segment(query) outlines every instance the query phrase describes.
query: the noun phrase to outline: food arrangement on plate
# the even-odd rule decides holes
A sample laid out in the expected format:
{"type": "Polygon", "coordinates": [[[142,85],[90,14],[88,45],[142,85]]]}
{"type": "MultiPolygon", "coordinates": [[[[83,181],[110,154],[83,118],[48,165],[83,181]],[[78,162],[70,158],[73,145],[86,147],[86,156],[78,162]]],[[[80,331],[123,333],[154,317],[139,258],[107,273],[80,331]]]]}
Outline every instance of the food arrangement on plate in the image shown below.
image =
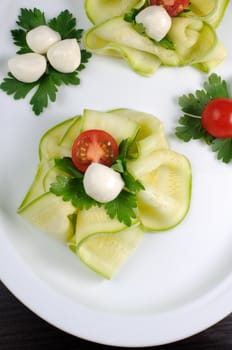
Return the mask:
{"type": "Polygon", "coordinates": [[[85,6],[87,15],[94,25],[85,35],[84,41],[87,49],[92,52],[102,55],[119,56],[126,60],[129,66],[138,73],[144,75],[152,75],[161,65],[170,66],[176,66],[191,65],[202,71],[207,72],[223,61],[226,55],[226,49],[217,37],[216,28],[220,23],[227,5],[229,1],[216,1],[208,0],[203,2],[198,0],[188,1],[167,1],[163,0],[159,1],[155,0],[148,1],[144,0],[140,1],[119,1],[85,0],[85,6]]]}
{"type": "Polygon", "coordinates": [[[191,193],[191,169],[189,161],[183,156],[169,149],[161,122],[154,116],[128,109],[121,109],[108,112],[102,112],[90,110],[85,110],[83,116],[70,119],[56,126],[50,130],[42,137],[39,149],[40,161],[35,178],[18,211],[25,220],[57,238],[62,239],[80,258],[85,263],[105,277],[110,278],[141,239],[145,230],[159,231],[168,229],[178,224],[186,214],[189,208],[191,193]]]}
{"type": "Polygon", "coordinates": [[[55,102],[58,89],[62,84],[69,85],[80,85],[79,72],[84,69],[86,64],[91,56],[85,49],[80,49],[80,41],[83,33],[83,29],[76,29],[76,19],[67,9],[61,12],[57,17],[47,20],[44,13],[36,8],[33,9],[21,9],[17,23],[18,28],[11,31],[12,38],[15,45],[19,47],[16,55],[8,60],[8,65],[10,72],[1,84],[0,88],[8,94],[13,96],[16,100],[25,98],[33,90],[33,95],[29,102],[35,115],[40,115],[48,105],[48,101],[55,102]]]}
{"type": "MultiPolygon", "coordinates": [[[[24,99],[31,104],[30,125],[37,123],[38,129],[43,126],[42,136],[39,143],[39,163],[33,180],[18,208],[16,216],[20,223],[35,226],[44,241],[43,232],[61,242],[62,250],[74,259],[75,279],[82,287],[87,280],[100,288],[100,280],[110,289],[118,280],[122,281],[120,288],[130,282],[131,267],[129,257],[147,241],[156,242],[155,237],[162,237],[166,243],[160,250],[164,256],[172,250],[172,232],[180,245],[174,254],[173,263],[185,238],[174,235],[189,228],[189,216],[192,220],[192,204],[196,206],[196,192],[201,170],[196,171],[194,153],[196,144],[203,153],[211,149],[205,159],[210,158],[223,173],[232,159],[232,98],[229,77],[212,71],[220,70],[227,58],[227,48],[220,36],[220,25],[230,1],[224,0],[191,1],[185,0],[125,0],[84,0],[83,5],[86,16],[91,22],[85,30],[79,29],[78,14],[65,8],[52,19],[40,9],[21,8],[18,13],[17,28],[11,31],[12,42],[19,48],[16,55],[8,60],[9,73],[0,85],[1,90],[15,99],[24,99]],[[82,93],[91,80],[101,63],[109,62],[108,88],[114,80],[114,72],[126,71],[132,82],[143,82],[137,92],[132,89],[125,104],[118,103],[121,80],[109,104],[101,90],[104,71],[97,75],[98,83],[86,100],[82,93]],[[174,100],[167,101],[173,86],[167,86],[160,98],[156,78],[162,84],[162,72],[174,73],[189,67],[188,73],[193,77],[195,73],[204,80],[188,86],[172,95],[174,100]],[[166,121],[162,114],[156,113],[157,102],[180,108],[182,115],[178,121],[169,109],[168,116],[172,122],[172,129],[166,132],[166,121]],[[67,108],[58,89],[62,85],[74,85],[64,92],[71,95],[75,110],[73,114],[65,113],[67,108]],[[59,120],[49,125],[49,114],[53,108],[59,108],[63,106],[56,116],[59,120]],[[144,106],[143,92],[152,96],[154,91],[154,105],[144,106]],[[143,90],[147,81],[152,81],[147,92],[143,90]],[[82,85],[80,81],[81,71],[85,68],[82,85]],[[111,282],[102,279],[111,279],[117,272],[117,278],[111,282]],[[133,103],[140,96],[142,101],[140,109],[140,103],[133,103]],[[99,105],[91,106],[91,97],[99,105]],[[76,96],[83,98],[79,106],[76,96]],[[186,145],[191,139],[198,142],[186,145]],[[33,113],[37,116],[43,114],[40,118],[33,118],[33,113]],[[75,112],[79,115],[70,118],[75,112]]],[[[148,264],[139,275],[150,280],[148,264]]],[[[194,241],[193,232],[184,232],[194,241]]],[[[201,209],[205,209],[203,195],[201,209]]],[[[160,254],[159,248],[151,253],[160,254]]],[[[187,263],[186,255],[181,262],[187,263]]],[[[89,300],[87,296],[84,302],[88,305],[89,300]]],[[[155,266],[162,269],[162,263],[155,266]]],[[[188,276],[183,272],[183,280],[188,276]]],[[[105,305],[102,299],[99,305],[105,305]]],[[[214,183],[214,191],[218,185],[214,183]]],[[[191,262],[187,268],[191,270],[191,262]]]]}
{"type": "MultiPolygon", "coordinates": [[[[85,110],[82,116],[69,119],[47,131],[41,140],[39,148],[40,162],[33,182],[17,212],[26,220],[51,235],[64,241],[83,262],[106,278],[110,278],[137,244],[146,230],[158,231],[170,229],[182,221],[190,206],[191,188],[191,163],[183,156],[169,149],[161,122],[152,115],[128,109],[119,109],[108,112],[85,110]]],[[[160,65],[176,66],[190,65],[207,72],[225,58],[226,50],[218,38],[215,29],[221,21],[228,1],[176,1],[172,3],[164,1],[99,1],[85,0],[85,11],[95,26],[85,33],[84,42],[86,49],[93,53],[123,56],[135,71],[145,75],[153,73],[160,65]]],[[[17,24],[19,28],[11,31],[14,43],[20,48],[16,56],[8,61],[10,72],[0,87],[16,99],[25,97],[33,88],[38,87],[30,102],[38,116],[48,104],[48,99],[55,102],[57,89],[60,84],[79,84],[78,74],[92,54],[79,47],[83,30],[76,28],[76,20],[68,10],[64,10],[56,17],[48,21],[41,10],[21,9],[17,24]]],[[[213,146],[213,150],[218,152],[218,158],[228,163],[231,158],[231,134],[220,133],[230,125],[231,102],[226,83],[213,73],[205,87],[205,91],[197,92],[196,97],[190,95],[180,97],[180,104],[184,113],[176,130],[176,136],[185,141],[196,138],[202,138],[213,146]],[[218,108],[223,110],[218,123],[218,108]]]]}

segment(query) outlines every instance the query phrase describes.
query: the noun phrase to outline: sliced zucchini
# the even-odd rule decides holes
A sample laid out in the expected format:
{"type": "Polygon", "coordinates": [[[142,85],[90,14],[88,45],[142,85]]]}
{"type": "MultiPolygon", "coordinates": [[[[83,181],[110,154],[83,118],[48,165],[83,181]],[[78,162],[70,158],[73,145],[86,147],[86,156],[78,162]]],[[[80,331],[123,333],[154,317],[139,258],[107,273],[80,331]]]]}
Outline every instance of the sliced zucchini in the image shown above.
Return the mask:
{"type": "Polygon", "coordinates": [[[81,131],[92,129],[100,129],[106,131],[114,137],[118,144],[123,140],[128,138],[132,141],[136,135],[139,129],[138,123],[116,113],[101,112],[93,110],[85,110],[83,114],[82,120],[81,131]]]}
{"type": "Polygon", "coordinates": [[[76,122],[76,118],[75,117],[64,121],[58,124],[57,125],[50,129],[42,136],[39,147],[39,157],[40,161],[48,160],[52,158],[54,158],[64,153],[62,156],[66,155],[67,151],[66,149],[62,149],[63,153],[61,150],[60,144],[65,134],[72,124],[76,122]]]}
{"type": "MultiPolygon", "coordinates": [[[[104,22],[104,21],[113,17],[120,16],[128,12],[133,8],[140,8],[147,2],[144,0],[106,0],[85,0],[85,10],[88,17],[92,23],[97,24],[104,22]]],[[[188,7],[188,11],[181,13],[181,16],[194,17],[199,19],[210,24],[215,28],[219,25],[223,18],[226,9],[229,3],[229,0],[191,0],[191,1],[188,7]]]]}
{"type": "MultiPolygon", "coordinates": [[[[155,73],[161,64],[161,60],[156,56],[138,49],[129,47],[123,46],[117,43],[106,43],[108,44],[100,49],[100,54],[102,55],[118,57],[123,58],[129,65],[134,71],[141,75],[146,76],[150,76],[155,73]]],[[[98,51],[95,52],[98,53],[98,51]]]]}
{"type": "Polygon", "coordinates": [[[104,54],[107,52],[108,46],[116,43],[119,48],[119,44],[123,48],[127,47],[139,50],[142,52],[148,53],[155,56],[155,60],[159,59],[161,63],[166,65],[175,66],[179,64],[179,58],[175,51],[176,50],[170,50],[156,44],[151,40],[147,37],[138,33],[133,27],[131,23],[124,21],[123,17],[115,17],[100,24],[87,31],[84,38],[86,48],[91,51],[100,54],[104,54]]]}
{"type": "MultiPolygon", "coordinates": [[[[172,19],[172,26],[167,36],[173,43],[175,50],[168,49],[156,43],[144,35],[142,35],[136,31],[131,23],[124,21],[123,17],[114,17],[100,24],[95,26],[86,32],[84,39],[86,48],[91,51],[97,54],[119,56],[126,59],[131,68],[142,75],[151,75],[160,65],[175,66],[193,64],[209,61],[207,57],[217,44],[218,40],[215,31],[210,25],[195,17],[176,17],[172,19]],[[140,51],[140,57],[137,55],[140,51]]],[[[218,61],[224,59],[221,56],[214,59],[218,61]]]]}
{"type": "Polygon", "coordinates": [[[205,1],[199,0],[191,0],[189,7],[190,11],[185,13],[185,16],[197,17],[213,26],[214,28],[218,27],[218,26],[222,20],[226,9],[229,3],[229,0],[203,0],[205,1]]]}
{"type": "Polygon", "coordinates": [[[169,32],[169,36],[171,40],[175,43],[175,48],[180,58],[181,65],[199,63],[206,60],[206,56],[212,51],[217,43],[217,37],[215,32],[211,26],[197,19],[181,17],[176,17],[172,19],[172,26],[169,32]]]}
{"type": "Polygon", "coordinates": [[[135,138],[132,146],[130,150],[130,153],[132,156],[139,157],[145,156],[153,151],[160,149],[165,149],[169,147],[168,142],[165,135],[163,125],[159,119],[152,115],[147,113],[136,111],[129,109],[120,109],[118,110],[111,111],[111,113],[117,113],[130,119],[138,123],[140,127],[138,132],[135,138]]]}
{"type": "Polygon", "coordinates": [[[76,242],[77,244],[88,237],[94,234],[101,233],[114,233],[122,230],[126,228],[125,224],[120,222],[116,219],[110,219],[105,210],[104,207],[100,207],[94,206],[87,210],[82,210],[78,213],[76,225],[77,228],[76,233],[76,242]]]}
{"type": "Polygon", "coordinates": [[[20,210],[31,202],[36,198],[43,194],[44,192],[43,180],[45,175],[50,167],[50,166],[49,162],[47,162],[43,161],[45,162],[40,162],[37,168],[35,176],[32,183],[29,188],[24,198],[19,207],[19,211],[20,210]]]}
{"type": "Polygon", "coordinates": [[[132,226],[126,229],[115,234],[105,234],[93,236],[85,241],[77,247],[77,251],[80,258],[86,265],[93,270],[107,279],[111,279],[116,272],[125,261],[135,248],[143,236],[145,232],[138,226],[132,226]]]}
{"type": "Polygon", "coordinates": [[[139,8],[143,6],[145,2],[145,0],[94,0],[85,0],[85,10],[87,15],[89,19],[92,23],[97,24],[102,22],[110,18],[121,15],[126,12],[133,8],[139,8]]]}
{"type": "Polygon", "coordinates": [[[26,221],[32,225],[39,228],[42,231],[52,236],[57,239],[65,242],[72,236],[74,232],[74,228],[71,221],[69,217],[77,211],[70,202],[64,202],[62,198],[55,195],[49,192],[47,192],[38,197],[27,205],[22,208],[18,210],[18,214],[26,221]]]}
{"type": "MultiPolygon", "coordinates": [[[[139,242],[144,233],[138,223],[128,228],[122,223],[121,223],[116,219],[110,219],[103,208],[93,207],[90,209],[79,212],[77,216],[76,231],[76,251],[80,259],[93,270],[108,279],[114,274],[139,242]]],[[[73,248],[74,241],[72,238],[72,250],[73,248]]]]}
{"type": "Polygon", "coordinates": [[[75,118],[72,118],[60,123],[47,131],[42,137],[40,141],[39,148],[39,159],[40,161],[38,165],[34,179],[27,193],[19,207],[21,209],[35,199],[44,193],[44,178],[48,172],[54,165],[54,157],[60,158],[71,154],[69,145],[62,140],[65,136],[65,134],[70,128],[76,120],[75,118]],[[64,142],[62,146],[60,142],[64,142]]]}
{"type": "Polygon", "coordinates": [[[59,169],[55,166],[54,166],[50,168],[49,168],[47,172],[44,174],[42,183],[43,185],[43,191],[45,192],[49,192],[51,184],[55,182],[56,182],[56,178],[58,175],[62,175],[69,176],[65,172],[59,169]]]}
{"type": "Polygon", "coordinates": [[[73,122],[66,131],[60,141],[59,144],[60,149],[69,150],[70,156],[71,154],[71,150],[73,143],[78,135],[79,135],[81,126],[81,116],[76,116],[78,117],[75,117],[73,122]]]}
{"type": "Polygon", "coordinates": [[[207,73],[209,72],[215,67],[219,64],[225,59],[227,55],[227,51],[222,43],[218,40],[217,40],[216,44],[212,50],[204,57],[204,62],[202,59],[202,62],[193,64],[197,69],[202,70],[202,71],[207,73]]]}
{"type": "Polygon", "coordinates": [[[185,216],[189,208],[191,196],[191,167],[189,161],[183,156],[171,150],[160,150],[152,153],[145,157],[128,162],[128,168],[133,175],[143,183],[145,190],[139,191],[138,194],[138,205],[139,217],[143,226],[147,229],[154,231],[162,230],[166,230],[177,225],[185,216]]]}

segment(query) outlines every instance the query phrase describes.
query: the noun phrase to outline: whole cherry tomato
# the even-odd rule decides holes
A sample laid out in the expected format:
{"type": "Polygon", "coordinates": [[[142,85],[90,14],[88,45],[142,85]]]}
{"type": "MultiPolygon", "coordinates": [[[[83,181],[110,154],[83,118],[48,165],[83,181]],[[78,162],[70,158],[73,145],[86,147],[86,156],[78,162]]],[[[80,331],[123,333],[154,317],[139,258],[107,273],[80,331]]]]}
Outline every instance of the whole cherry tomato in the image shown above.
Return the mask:
{"type": "Polygon", "coordinates": [[[232,99],[226,98],[216,98],[207,103],[203,110],[202,115],[202,124],[205,130],[211,135],[217,138],[228,138],[232,137],[232,99]]]}

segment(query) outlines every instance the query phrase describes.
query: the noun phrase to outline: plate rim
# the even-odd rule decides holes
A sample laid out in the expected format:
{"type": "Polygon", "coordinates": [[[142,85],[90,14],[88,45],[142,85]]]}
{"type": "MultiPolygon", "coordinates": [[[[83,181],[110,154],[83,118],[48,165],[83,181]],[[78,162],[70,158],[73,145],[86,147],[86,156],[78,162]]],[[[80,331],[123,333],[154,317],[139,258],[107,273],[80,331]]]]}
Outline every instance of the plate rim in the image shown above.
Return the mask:
{"type": "Polygon", "coordinates": [[[77,303],[60,294],[35,275],[4,234],[4,225],[0,225],[1,240],[0,251],[0,271],[1,281],[19,301],[41,318],[55,327],[64,331],[69,334],[85,340],[90,341],[104,345],[114,346],[139,347],[158,346],[172,343],[192,336],[212,326],[230,314],[232,309],[232,275],[226,277],[222,283],[196,301],[190,303],[175,311],[166,312],[162,314],[144,316],[122,315],[117,315],[104,311],[100,312],[83,305],[77,303]],[[75,318],[75,327],[73,320],[73,315],[77,312],[83,316],[79,318],[75,318]],[[10,255],[12,259],[9,264],[3,264],[10,255]],[[96,326],[96,319],[101,319],[101,327],[96,326]],[[70,307],[70,311],[66,308],[60,308],[64,303],[70,307]],[[62,311],[62,317],[59,317],[60,310],[62,311]],[[146,321],[146,328],[142,327],[146,321]],[[20,286],[18,283],[18,278],[20,278],[20,286]],[[14,275],[18,276],[17,281],[14,275]],[[140,332],[135,331],[140,328],[140,332]],[[127,329],[126,334],[123,330],[127,329]]]}
{"type": "Polygon", "coordinates": [[[207,329],[227,316],[232,312],[232,275],[228,276],[216,287],[198,299],[186,305],[175,311],[166,312],[162,314],[137,317],[133,316],[121,316],[105,311],[95,311],[88,307],[72,301],[60,294],[38,277],[26,263],[6,236],[7,231],[4,226],[4,218],[1,217],[1,210],[0,212],[0,278],[3,283],[17,299],[33,312],[45,321],[67,333],[83,339],[101,344],[115,346],[140,347],[164,345],[185,339],[207,329]],[[66,317],[59,317],[59,312],[57,311],[64,300],[66,305],[70,305],[71,312],[62,308],[62,312],[66,313],[66,317]],[[74,328],[72,317],[73,309],[77,312],[82,313],[83,318],[78,319],[74,328]],[[96,316],[102,320],[102,328],[93,324],[96,320],[96,316]],[[132,329],[128,330],[128,325],[133,325],[140,328],[140,333],[132,329]],[[140,326],[144,324],[145,320],[147,323],[148,327],[142,330],[140,326]],[[117,335],[113,332],[115,328],[119,331],[117,335]],[[20,285],[18,283],[18,278],[22,279],[20,285]],[[124,333],[125,328],[127,328],[127,334],[124,333]],[[167,337],[167,330],[171,331],[167,337]],[[153,332],[156,326],[157,332],[153,332]],[[92,327],[90,332],[88,327],[92,327]],[[17,274],[17,280],[14,278],[17,274]]]}

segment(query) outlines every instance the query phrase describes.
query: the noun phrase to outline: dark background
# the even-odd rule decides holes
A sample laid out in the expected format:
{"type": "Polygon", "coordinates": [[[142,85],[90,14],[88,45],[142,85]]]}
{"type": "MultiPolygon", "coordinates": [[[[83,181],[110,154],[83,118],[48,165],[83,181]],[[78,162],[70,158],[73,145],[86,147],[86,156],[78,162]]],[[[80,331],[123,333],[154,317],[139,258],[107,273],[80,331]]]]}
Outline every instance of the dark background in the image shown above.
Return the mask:
{"type": "MultiPolygon", "coordinates": [[[[52,326],[44,321],[34,314],[18,301],[7,289],[4,285],[0,283],[0,350],[58,350],[95,349],[99,349],[103,350],[108,349],[119,349],[119,347],[113,347],[97,344],[74,337],[52,326]]],[[[184,340],[172,344],[155,347],[153,348],[159,350],[190,350],[194,349],[215,350],[232,350],[232,314],[209,329],[199,334],[184,340]]],[[[153,349],[150,346],[144,349],[153,349]]]]}

